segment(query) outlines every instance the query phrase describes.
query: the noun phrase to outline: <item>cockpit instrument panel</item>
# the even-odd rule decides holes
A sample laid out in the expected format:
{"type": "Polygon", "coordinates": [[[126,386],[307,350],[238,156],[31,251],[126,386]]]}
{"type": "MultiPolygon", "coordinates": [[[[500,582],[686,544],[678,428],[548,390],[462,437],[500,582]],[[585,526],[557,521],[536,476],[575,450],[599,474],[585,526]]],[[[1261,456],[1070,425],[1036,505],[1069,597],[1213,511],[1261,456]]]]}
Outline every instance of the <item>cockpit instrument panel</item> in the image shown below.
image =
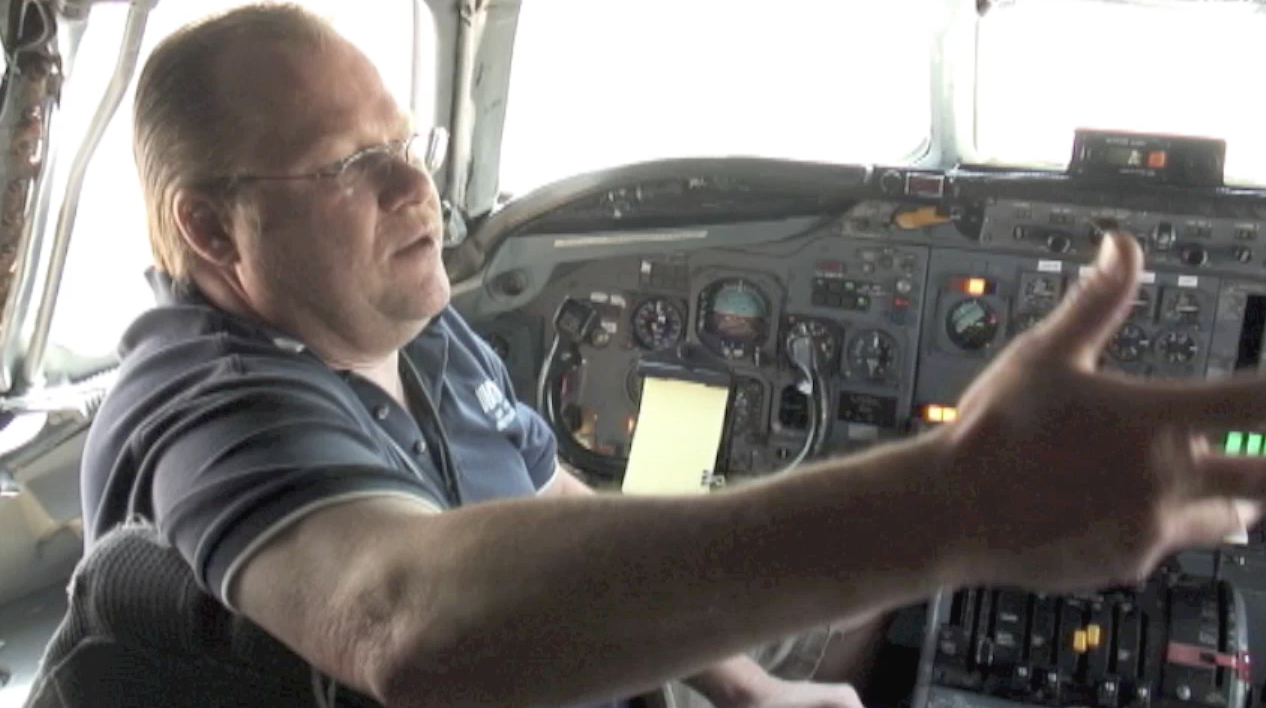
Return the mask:
{"type": "MultiPolygon", "coordinates": [[[[1132,377],[1164,379],[1218,378],[1261,369],[1266,323],[1266,197],[1260,210],[1240,206],[1220,191],[1207,205],[1177,193],[1144,197],[1126,189],[1115,203],[1100,190],[1034,194],[987,175],[963,179],[927,171],[879,170],[867,185],[871,192],[834,218],[772,220],[656,232],[640,246],[623,231],[606,246],[598,233],[584,250],[557,248],[557,237],[523,235],[514,247],[520,258],[487,279],[486,301],[514,304],[475,324],[508,367],[521,398],[532,396],[552,332],[551,315],[566,298],[584,299],[598,314],[598,327],[578,348],[579,368],[566,378],[559,414],[582,449],[617,461],[628,454],[636,429],[642,386],[639,362],[695,346],[728,367],[731,384],[716,471],[729,485],[760,479],[791,464],[808,448],[821,455],[849,452],[957,420],[958,398],[997,353],[1041,324],[1068,297],[1075,297],[1106,229],[1119,228],[1135,235],[1146,254],[1145,274],[1127,318],[1103,351],[1099,366],[1132,377]],[[523,294],[497,291],[506,282],[537,284],[523,294]]],[[[1186,706],[1181,684],[1169,685],[1189,667],[1166,665],[1159,674],[1124,679],[1086,663],[1096,646],[1080,651],[1081,631],[1133,642],[1127,625],[1103,625],[1097,612],[1111,603],[1113,622],[1123,622],[1131,603],[1165,594],[1140,595],[1137,589],[1098,598],[1059,599],[1071,623],[1059,651],[1071,650],[1066,667],[1008,659],[997,624],[1023,616],[1030,635],[1049,602],[1007,590],[967,591],[945,597],[945,643],[923,660],[942,674],[936,691],[985,706],[1093,697],[1101,708],[1146,707],[1137,691],[1162,691],[1165,705],[1186,706]]],[[[1235,580],[1237,590],[1220,590],[1221,613],[1231,613],[1243,592],[1249,633],[1266,644],[1266,537],[1256,528],[1233,562],[1196,559],[1196,572],[1235,580]]],[[[1266,455],[1266,430],[1240,430],[1212,442],[1237,454],[1266,455]]],[[[1266,682],[1266,660],[1253,668],[1253,684],[1266,682]]],[[[1173,626],[1172,609],[1156,605],[1155,613],[1173,626]]]]}

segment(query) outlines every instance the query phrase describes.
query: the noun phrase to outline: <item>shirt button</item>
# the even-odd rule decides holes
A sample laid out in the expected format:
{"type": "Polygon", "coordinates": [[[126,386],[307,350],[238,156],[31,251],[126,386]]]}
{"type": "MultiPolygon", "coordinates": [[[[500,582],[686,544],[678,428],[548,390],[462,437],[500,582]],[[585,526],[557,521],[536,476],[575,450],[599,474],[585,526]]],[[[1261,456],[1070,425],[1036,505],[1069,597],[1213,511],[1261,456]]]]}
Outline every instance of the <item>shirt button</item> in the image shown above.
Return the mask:
{"type": "Polygon", "coordinates": [[[413,452],[417,455],[421,455],[426,452],[427,448],[425,441],[420,439],[415,441],[413,445],[413,452]]]}
{"type": "Polygon", "coordinates": [[[385,405],[378,405],[374,410],[374,415],[377,420],[381,421],[386,420],[389,415],[389,408],[385,405]]]}

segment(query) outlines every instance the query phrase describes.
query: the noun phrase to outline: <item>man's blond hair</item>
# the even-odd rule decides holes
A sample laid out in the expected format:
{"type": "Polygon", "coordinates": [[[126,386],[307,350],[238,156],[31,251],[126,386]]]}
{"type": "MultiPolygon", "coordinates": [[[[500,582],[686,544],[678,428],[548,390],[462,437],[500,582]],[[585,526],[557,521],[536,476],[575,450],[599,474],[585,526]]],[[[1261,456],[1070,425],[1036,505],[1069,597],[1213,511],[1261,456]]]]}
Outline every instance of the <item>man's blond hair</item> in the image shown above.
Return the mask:
{"type": "Polygon", "coordinates": [[[174,205],[177,193],[232,173],[242,145],[242,138],[256,121],[250,120],[250,108],[233,105],[234,77],[219,76],[217,70],[226,54],[256,45],[273,46],[283,43],[320,48],[337,35],[328,21],[295,4],[262,3],[239,8],[187,25],[162,41],[150,56],[138,80],[133,113],[133,151],[143,191],[149,236],[155,265],[179,282],[187,281],[191,253],[179,230],[174,205]]]}

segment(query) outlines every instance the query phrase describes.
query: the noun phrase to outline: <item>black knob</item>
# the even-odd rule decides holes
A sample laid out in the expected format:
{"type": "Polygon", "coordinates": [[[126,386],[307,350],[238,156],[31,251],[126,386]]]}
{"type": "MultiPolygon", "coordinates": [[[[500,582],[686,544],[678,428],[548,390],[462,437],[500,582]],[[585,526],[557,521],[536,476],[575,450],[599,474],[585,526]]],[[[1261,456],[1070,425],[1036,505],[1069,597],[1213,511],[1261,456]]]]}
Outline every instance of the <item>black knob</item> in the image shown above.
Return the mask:
{"type": "Polygon", "coordinates": [[[525,274],[517,269],[498,276],[497,283],[497,287],[505,294],[512,297],[515,297],[523,293],[528,287],[528,282],[525,274]]]}
{"type": "Polygon", "coordinates": [[[1068,251],[1071,246],[1071,240],[1066,234],[1058,232],[1053,232],[1046,237],[1046,246],[1048,250],[1054,253],[1063,253],[1068,251]]]}
{"type": "Polygon", "coordinates": [[[1236,261],[1240,263],[1249,263],[1253,257],[1252,249],[1245,246],[1236,246],[1233,250],[1233,255],[1236,261]]]}
{"type": "Polygon", "coordinates": [[[1180,253],[1180,259],[1184,264],[1192,266],[1202,266],[1206,264],[1208,260],[1208,254],[1206,250],[1199,246],[1187,246],[1182,249],[1180,253]]]}
{"type": "Polygon", "coordinates": [[[900,172],[893,170],[888,170],[880,178],[880,186],[882,191],[887,194],[900,194],[904,188],[904,179],[900,172]]]}

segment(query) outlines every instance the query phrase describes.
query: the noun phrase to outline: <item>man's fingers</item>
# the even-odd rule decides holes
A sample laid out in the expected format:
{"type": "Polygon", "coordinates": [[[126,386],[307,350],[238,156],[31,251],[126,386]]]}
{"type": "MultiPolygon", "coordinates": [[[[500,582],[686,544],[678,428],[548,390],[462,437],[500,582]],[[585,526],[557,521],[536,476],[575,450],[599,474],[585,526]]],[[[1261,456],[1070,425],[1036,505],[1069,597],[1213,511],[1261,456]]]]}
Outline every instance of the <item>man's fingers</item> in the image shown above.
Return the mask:
{"type": "Polygon", "coordinates": [[[1198,490],[1196,496],[1208,499],[1219,499],[1266,500],[1266,457],[1235,457],[1214,453],[1202,454],[1198,459],[1197,480],[1198,490]]]}
{"type": "Polygon", "coordinates": [[[1133,237],[1124,233],[1110,232],[1104,236],[1093,270],[1081,279],[1075,291],[1035,328],[1034,333],[1043,354],[1074,363],[1088,370],[1093,369],[1101,353],[1127,318],[1136,296],[1143,260],[1142,251],[1133,237]]]}
{"type": "Polygon", "coordinates": [[[1145,385],[1134,387],[1130,395],[1136,399],[1152,420],[1162,423],[1182,422],[1189,429],[1212,433],[1225,431],[1229,429],[1252,430],[1266,423],[1266,376],[1253,375],[1235,377],[1213,381],[1168,382],[1162,381],[1150,381],[1145,385]]]}
{"type": "Polygon", "coordinates": [[[1229,536],[1239,533],[1243,529],[1243,524],[1233,502],[1227,499],[1207,499],[1190,505],[1185,509],[1178,520],[1176,544],[1179,548],[1194,546],[1206,546],[1220,544],[1229,536]]]}

